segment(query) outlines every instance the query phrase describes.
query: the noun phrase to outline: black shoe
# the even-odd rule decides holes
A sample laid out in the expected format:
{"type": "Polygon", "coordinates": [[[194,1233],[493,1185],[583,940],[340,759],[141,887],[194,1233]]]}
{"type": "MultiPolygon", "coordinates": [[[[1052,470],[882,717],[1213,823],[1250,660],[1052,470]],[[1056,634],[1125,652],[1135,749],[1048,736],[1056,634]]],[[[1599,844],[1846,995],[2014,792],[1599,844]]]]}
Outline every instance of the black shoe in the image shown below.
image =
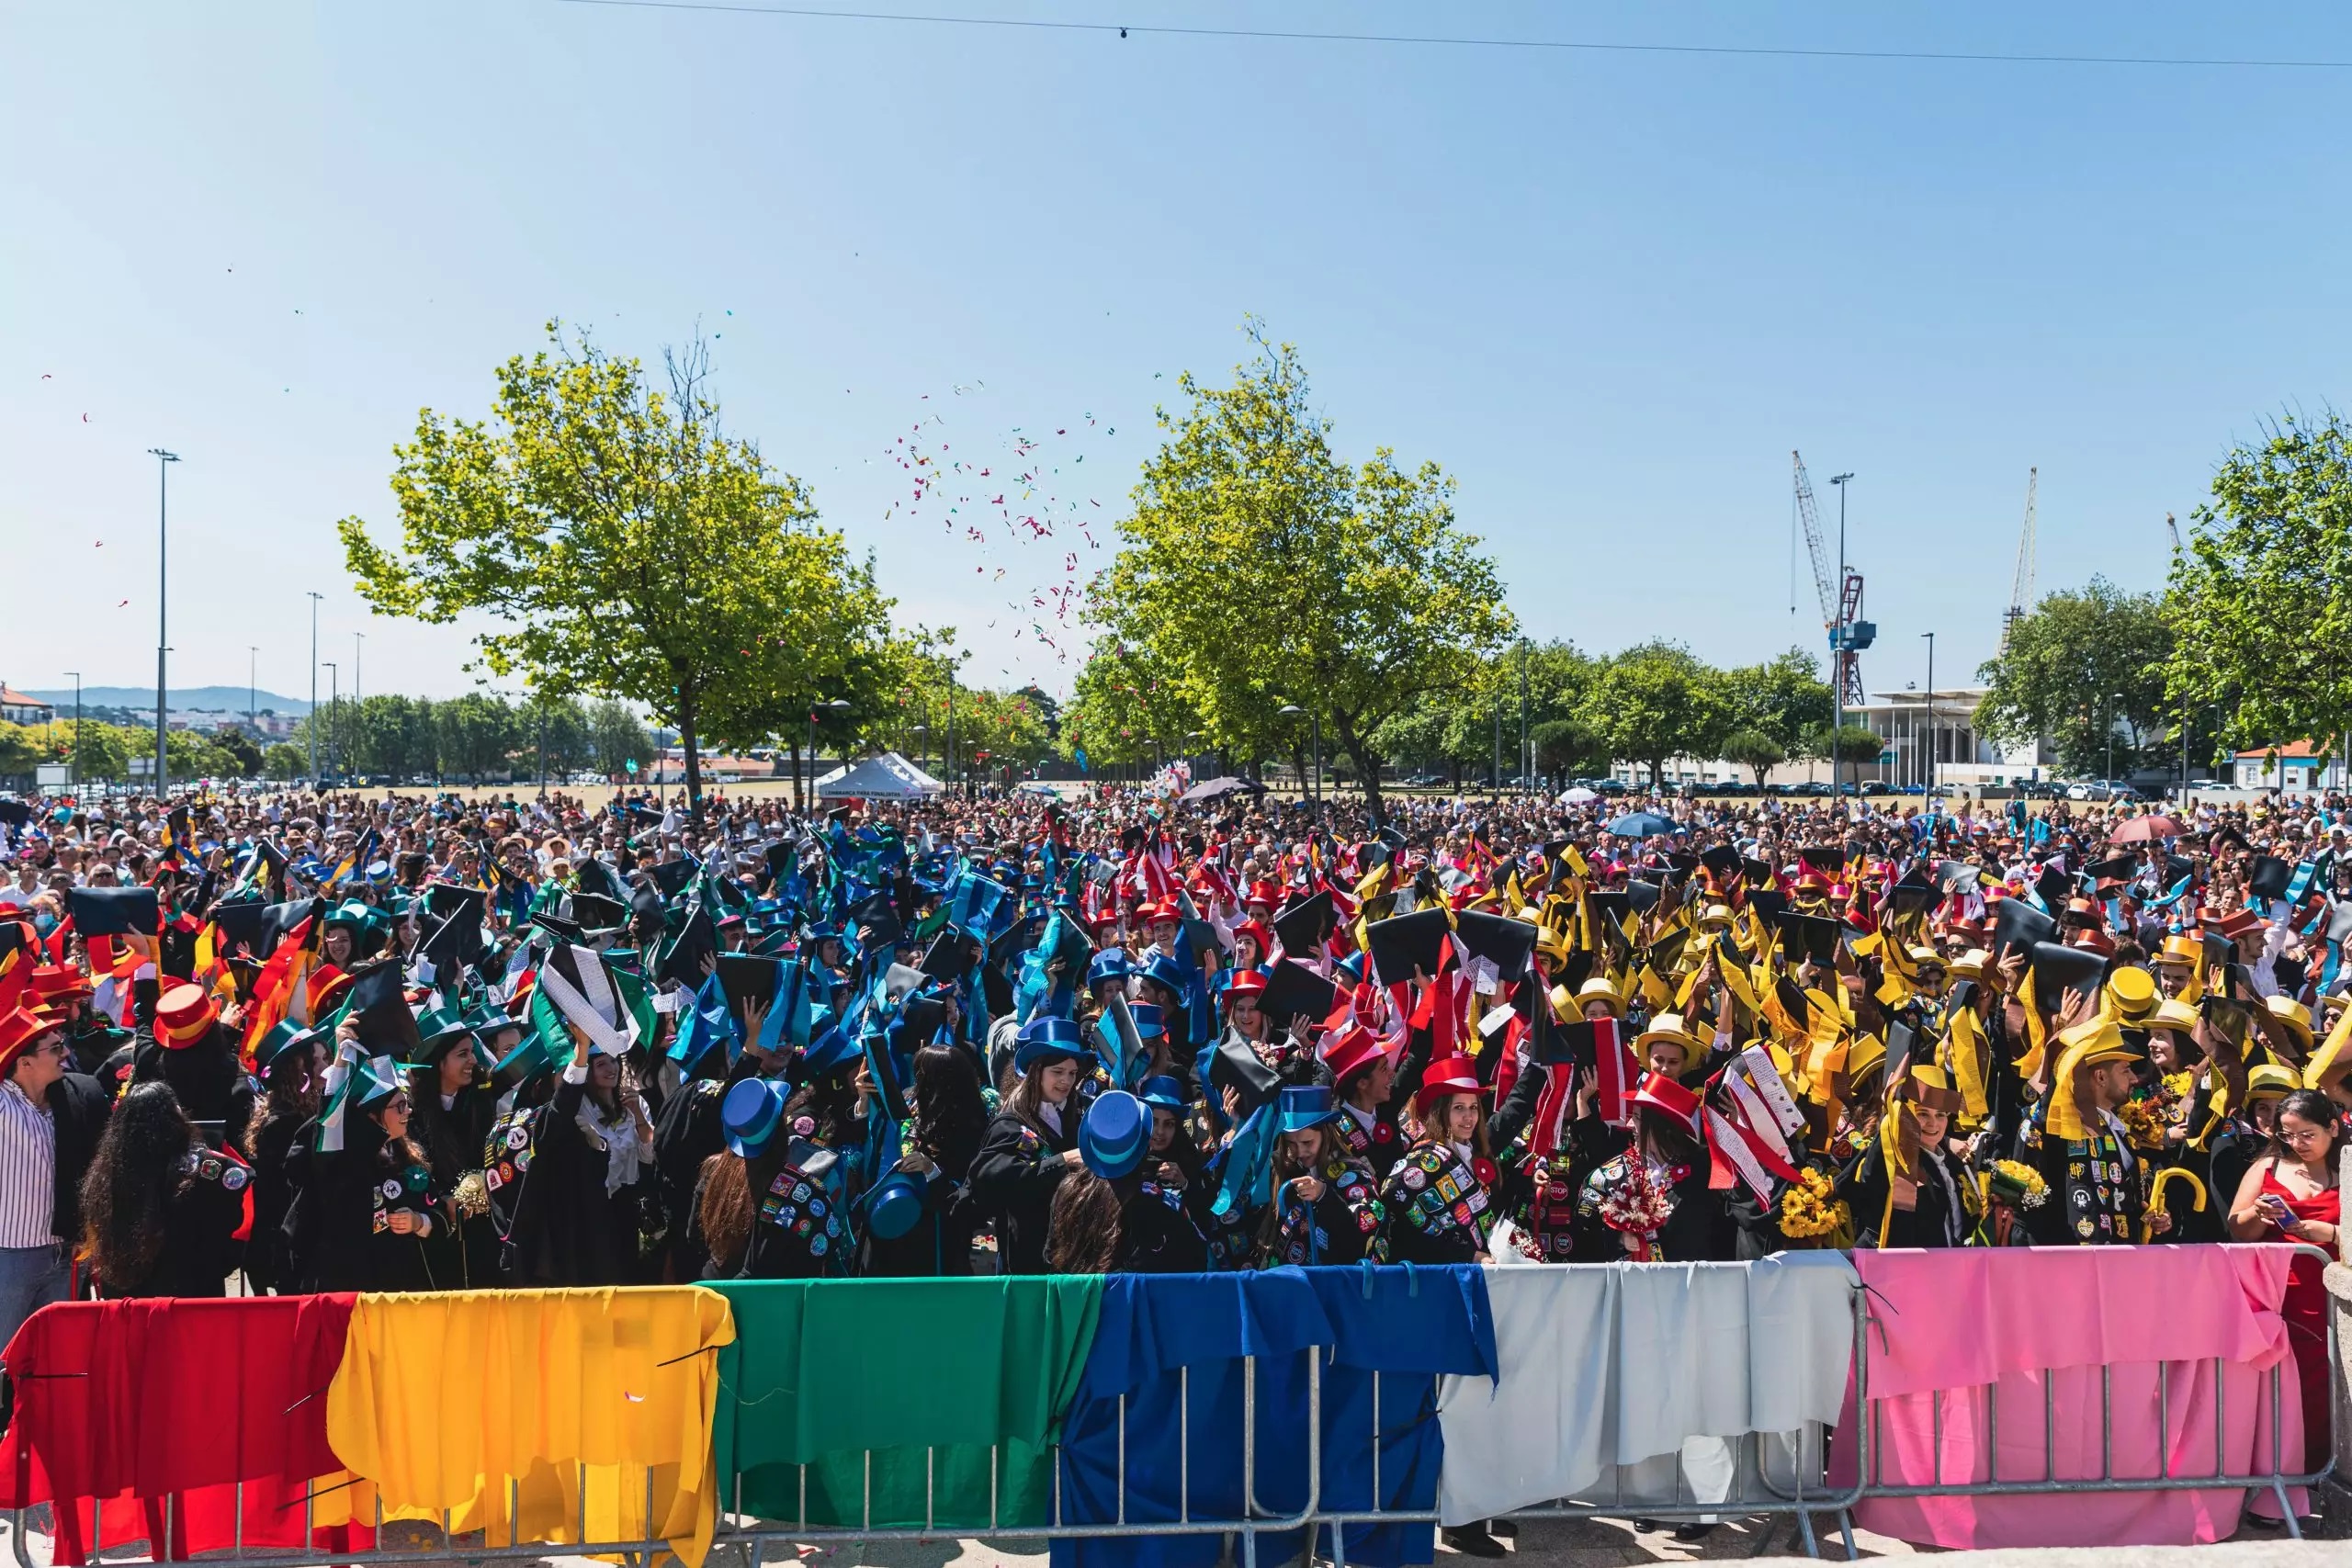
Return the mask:
{"type": "Polygon", "coordinates": [[[1498,1558],[1507,1555],[1506,1548],[1483,1528],[1464,1528],[1442,1530],[1440,1537],[1443,1544],[1463,1554],[1484,1558],[1498,1558]]]}
{"type": "Polygon", "coordinates": [[[1712,1523],[1694,1523],[1679,1525],[1672,1533],[1672,1539],[1680,1542],[1694,1542],[1704,1540],[1719,1527],[1712,1523]]]}
{"type": "Polygon", "coordinates": [[[1490,1535],[1503,1539],[1516,1539],[1519,1533],[1516,1521],[1507,1518],[1497,1518],[1487,1521],[1486,1529],[1490,1535]]]}

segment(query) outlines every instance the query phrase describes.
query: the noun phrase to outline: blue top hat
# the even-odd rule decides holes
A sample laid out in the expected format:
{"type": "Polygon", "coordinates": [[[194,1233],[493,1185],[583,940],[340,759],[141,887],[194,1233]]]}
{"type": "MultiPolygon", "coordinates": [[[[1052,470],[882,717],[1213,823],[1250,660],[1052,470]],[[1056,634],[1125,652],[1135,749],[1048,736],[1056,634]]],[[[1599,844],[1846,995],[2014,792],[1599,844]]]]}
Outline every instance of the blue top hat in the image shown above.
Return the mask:
{"type": "Polygon", "coordinates": [[[810,1043],[804,1052],[795,1075],[801,1083],[810,1083],[831,1072],[857,1061],[862,1055],[862,1044],[858,1036],[831,1019],[829,1009],[817,1009],[813,1015],[810,1043]]]}
{"type": "Polygon", "coordinates": [[[1142,1100],[1148,1106],[1169,1109],[1181,1118],[1188,1109],[1182,1080],[1171,1076],[1158,1076],[1148,1078],[1143,1085],[1142,1100]]]}
{"type": "Polygon", "coordinates": [[[743,1157],[753,1158],[764,1152],[780,1128],[788,1093],[785,1084],[771,1078],[754,1077],[741,1080],[726,1092],[721,1104],[721,1118],[729,1150],[743,1157]]]}
{"type": "Polygon", "coordinates": [[[1128,1009],[1139,1037],[1148,1040],[1163,1036],[1166,1031],[1162,1009],[1156,1004],[1136,1002],[1129,1004],[1128,1009]]]}
{"type": "Polygon", "coordinates": [[[1077,1142],[1085,1167],[1106,1181],[1128,1175],[1141,1163],[1149,1143],[1152,1121],[1149,1109],[1133,1095],[1118,1090],[1109,1090],[1096,1097],[1080,1125],[1077,1142]]]}
{"type": "Polygon", "coordinates": [[[893,1171],[876,1186],[865,1203],[866,1230],[871,1236],[883,1240],[898,1240],[910,1233],[920,1220],[923,1210],[925,1184],[922,1179],[904,1171],[893,1171]]]}
{"type": "Polygon", "coordinates": [[[1163,987],[1173,995],[1182,996],[1187,987],[1188,977],[1173,957],[1164,953],[1155,953],[1136,973],[1143,978],[1163,987]]]}
{"type": "Polygon", "coordinates": [[[1013,1063],[1017,1071],[1024,1076],[1036,1066],[1069,1057],[1091,1062],[1095,1055],[1085,1046],[1080,1026],[1071,1020],[1040,1014],[1020,1028],[1013,1063]]]}
{"type": "Polygon", "coordinates": [[[1097,953],[1088,967],[1087,983],[1089,989],[1100,989],[1107,981],[1126,979],[1134,971],[1124,950],[1114,947],[1105,949],[1097,953]]]}
{"type": "Polygon", "coordinates": [[[1278,1130],[1284,1134],[1308,1130],[1332,1121],[1339,1113],[1329,1085],[1283,1087],[1280,1091],[1277,1110],[1278,1130]]]}

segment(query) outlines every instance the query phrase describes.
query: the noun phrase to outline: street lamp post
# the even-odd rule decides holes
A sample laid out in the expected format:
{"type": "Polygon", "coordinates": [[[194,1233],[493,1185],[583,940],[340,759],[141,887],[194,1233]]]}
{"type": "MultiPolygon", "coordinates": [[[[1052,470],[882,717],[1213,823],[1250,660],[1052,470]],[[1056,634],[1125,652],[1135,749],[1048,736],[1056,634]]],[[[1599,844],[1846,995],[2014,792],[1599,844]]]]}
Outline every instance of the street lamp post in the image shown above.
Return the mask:
{"type": "Polygon", "coordinates": [[[249,645],[249,690],[248,729],[258,736],[257,715],[257,645],[249,645]]]}
{"type": "Polygon", "coordinates": [[[1927,700],[1928,707],[1928,766],[1927,788],[1930,797],[1935,794],[1938,757],[1936,695],[1933,680],[1933,660],[1936,632],[1929,631],[1920,634],[1928,641],[1927,700]]]}
{"type": "Polygon", "coordinates": [[[79,756],[82,740],[82,707],[81,694],[82,673],[77,671],[65,672],[74,678],[75,690],[74,707],[74,725],[72,758],[69,769],[69,784],[78,795],[79,774],[79,756]]]}
{"type": "Polygon", "coordinates": [[[2108,700],[2106,747],[2106,778],[2111,786],[2114,778],[2113,761],[2113,731],[2116,716],[2116,705],[2120,700],[2120,694],[2109,694],[2108,700]]]}
{"type": "MultiPolygon", "coordinates": [[[[330,674],[330,700],[328,710],[332,721],[339,701],[339,667],[334,661],[326,661],[324,665],[330,674]]],[[[331,734],[329,751],[329,767],[335,767],[334,742],[340,738],[331,734]]]]}
{"type": "Polygon", "coordinates": [[[319,664],[317,645],[318,606],[323,595],[312,590],[307,593],[312,604],[310,693],[309,736],[309,768],[311,790],[315,793],[319,784],[318,749],[319,713],[316,700],[316,674],[319,664]]]}
{"type": "Polygon", "coordinates": [[[167,729],[167,480],[169,465],[181,460],[176,455],[161,448],[150,448],[149,453],[159,458],[159,555],[158,662],[155,727],[155,795],[159,802],[165,798],[168,785],[165,739],[167,729]]]}
{"type": "MultiPolygon", "coordinates": [[[[1852,635],[1845,611],[1843,596],[1847,575],[1846,543],[1846,506],[1849,482],[1856,476],[1850,471],[1832,476],[1829,482],[1838,489],[1839,500],[1838,598],[1834,630],[1839,640],[1833,648],[1833,654],[1843,654],[1843,640],[1852,635]]],[[[1843,717],[1842,659],[1832,658],[1833,724],[1831,732],[1832,798],[1835,803],[1840,791],[1843,717]]]]}

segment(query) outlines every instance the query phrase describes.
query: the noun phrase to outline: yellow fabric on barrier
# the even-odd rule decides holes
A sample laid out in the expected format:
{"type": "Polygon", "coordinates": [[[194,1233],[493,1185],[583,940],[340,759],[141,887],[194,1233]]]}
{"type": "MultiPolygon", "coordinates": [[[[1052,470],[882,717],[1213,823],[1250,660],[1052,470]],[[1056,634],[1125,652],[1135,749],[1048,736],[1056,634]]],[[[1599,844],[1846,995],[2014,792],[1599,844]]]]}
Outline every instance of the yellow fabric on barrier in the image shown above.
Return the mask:
{"type": "Polygon", "coordinates": [[[349,1325],[344,1359],[328,1393],[327,1436],[339,1460],[377,1484],[386,1518],[450,1519],[453,1531],[487,1530],[489,1545],[505,1544],[511,1529],[521,1540],[568,1543],[664,1539],[689,1568],[700,1568],[713,1533],[718,1498],[709,1468],[710,1430],[718,1388],[717,1348],[734,1340],[731,1307],[718,1292],[690,1287],[361,1295],[349,1325]],[[516,1483],[517,1506],[509,1511],[509,1478],[516,1483]]]}

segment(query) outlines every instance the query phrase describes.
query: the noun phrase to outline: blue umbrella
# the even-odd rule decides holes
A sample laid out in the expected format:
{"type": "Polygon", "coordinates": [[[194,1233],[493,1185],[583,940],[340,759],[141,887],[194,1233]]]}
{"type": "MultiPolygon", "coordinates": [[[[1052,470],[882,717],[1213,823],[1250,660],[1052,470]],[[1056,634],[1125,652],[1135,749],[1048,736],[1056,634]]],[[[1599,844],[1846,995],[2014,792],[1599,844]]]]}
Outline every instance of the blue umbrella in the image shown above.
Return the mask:
{"type": "Polygon", "coordinates": [[[1669,834],[1679,830],[1678,825],[1668,818],[1650,812],[1634,812],[1610,822],[1606,831],[1611,835],[1639,839],[1659,834],[1669,834]]]}

